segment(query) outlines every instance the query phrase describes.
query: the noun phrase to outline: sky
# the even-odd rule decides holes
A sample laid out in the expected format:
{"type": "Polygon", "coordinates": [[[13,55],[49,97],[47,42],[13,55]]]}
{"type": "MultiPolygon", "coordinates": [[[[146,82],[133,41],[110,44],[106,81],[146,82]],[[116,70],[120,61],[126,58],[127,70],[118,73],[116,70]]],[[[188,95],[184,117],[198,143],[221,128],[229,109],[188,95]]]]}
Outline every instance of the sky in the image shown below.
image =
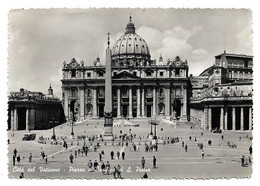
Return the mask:
{"type": "Polygon", "coordinates": [[[214,63],[214,57],[225,50],[229,53],[246,54],[253,55],[252,44],[252,14],[250,10],[244,9],[129,9],[39,9],[31,9],[27,10],[13,10],[9,12],[9,31],[8,64],[8,91],[19,91],[20,87],[32,91],[40,91],[46,94],[50,83],[51,83],[54,90],[54,94],[61,99],[61,83],[62,73],[61,69],[65,60],[68,64],[72,58],[83,60],[85,65],[92,65],[95,58],[99,55],[101,60],[101,64],[105,65],[105,50],[107,46],[107,32],[111,32],[111,46],[115,43],[117,39],[124,34],[126,25],[129,21],[129,16],[131,12],[133,22],[136,28],[136,33],[144,39],[148,45],[151,55],[151,59],[158,60],[161,53],[165,63],[170,59],[174,59],[177,55],[183,60],[187,59],[189,67],[189,74],[198,75],[206,68],[210,66],[214,63]]]}

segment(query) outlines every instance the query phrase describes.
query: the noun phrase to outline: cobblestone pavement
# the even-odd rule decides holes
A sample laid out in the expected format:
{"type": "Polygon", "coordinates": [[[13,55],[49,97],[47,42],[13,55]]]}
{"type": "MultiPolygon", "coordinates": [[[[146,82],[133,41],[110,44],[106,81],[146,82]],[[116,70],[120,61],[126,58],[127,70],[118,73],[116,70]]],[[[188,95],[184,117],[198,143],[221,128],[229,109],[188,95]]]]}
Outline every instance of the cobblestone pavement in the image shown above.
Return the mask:
{"type": "MultiPolygon", "coordinates": [[[[160,142],[157,152],[145,152],[145,143],[150,144],[147,140],[147,136],[150,131],[150,126],[147,119],[135,119],[130,121],[141,125],[138,127],[125,127],[122,121],[120,126],[114,128],[114,135],[119,136],[120,132],[128,134],[131,128],[131,133],[137,135],[132,141],[139,147],[139,151],[134,152],[131,147],[131,143],[127,146],[118,139],[113,142],[109,142],[99,141],[100,145],[96,152],[89,152],[87,156],[80,156],[74,159],[73,165],[70,163],[69,156],[82,147],[85,141],[70,138],[71,127],[66,123],[55,128],[55,133],[59,141],[63,141],[60,139],[67,137],[68,149],[64,149],[63,145],[57,144],[58,145],[51,144],[52,129],[46,130],[31,131],[37,133],[37,139],[33,141],[22,141],[21,138],[26,131],[8,131],[8,137],[10,140],[8,158],[9,156],[9,177],[14,178],[18,178],[23,171],[25,178],[88,178],[113,179],[113,174],[103,174],[99,171],[93,172],[89,172],[87,164],[89,160],[94,161],[99,161],[99,153],[103,150],[105,154],[102,160],[106,163],[108,160],[112,167],[119,165],[122,167],[122,178],[128,178],[132,179],[141,178],[146,171],[149,178],[198,178],[249,177],[252,173],[252,166],[241,167],[241,156],[250,157],[249,150],[251,143],[250,137],[253,135],[248,131],[225,131],[221,134],[212,133],[200,129],[189,122],[178,123],[176,128],[168,124],[161,122],[157,129],[157,135],[160,142]],[[110,160],[110,151],[118,152],[116,151],[125,152],[125,160],[120,159],[110,160]],[[14,166],[12,161],[13,153],[15,147],[21,157],[21,161],[14,166]],[[40,154],[43,150],[48,157],[47,165],[41,158],[40,154]],[[201,150],[198,146],[198,143],[203,143],[205,156],[202,160],[201,150]],[[46,139],[46,144],[42,144],[37,141],[41,135],[46,139]],[[236,143],[237,147],[233,148],[226,145],[228,141],[236,143]],[[141,158],[145,157],[145,169],[141,169],[141,158]],[[182,146],[182,141],[189,146],[186,153],[182,146]],[[157,160],[157,167],[153,169],[153,155],[157,160]],[[180,142],[175,143],[171,143],[171,138],[179,138],[180,142]],[[33,157],[31,163],[29,163],[29,155],[31,152],[33,157]],[[208,145],[208,140],[212,140],[212,146],[208,145]]],[[[103,119],[98,120],[88,120],[75,125],[74,127],[75,137],[82,135],[90,136],[95,135],[99,135],[103,130],[103,119]]],[[[88,139],[85,143],[89,144],[88,139]]],[[[93,144],[98,143],[95,140],[93,144]]]]}

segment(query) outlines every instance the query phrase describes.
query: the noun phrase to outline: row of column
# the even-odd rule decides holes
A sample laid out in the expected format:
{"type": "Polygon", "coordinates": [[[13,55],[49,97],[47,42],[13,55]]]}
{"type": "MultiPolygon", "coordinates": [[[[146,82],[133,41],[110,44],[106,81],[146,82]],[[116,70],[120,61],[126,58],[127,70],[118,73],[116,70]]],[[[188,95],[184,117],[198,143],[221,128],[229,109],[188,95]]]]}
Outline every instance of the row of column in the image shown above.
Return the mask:
{"type": "MultiPolygon", "coordinates": [[[[204,108],[203,118],[204,122],[204,124],[203,128],[205,129],[208,127],[209,130],[213,129],[212,128],[212,108],[204,108]]],[[[219,128],[222,130],[228,130],[228,116],[227,109],[225,109],[222,107],[221,106],[220,115],[220,124],[219,128]]],[[[244,109],[245,108],[241,107],[240,112],[240,130],[244,130],[244,109]]],[[[236,130],[236,111],[234,106],[232,109],[232,130],[236,130]]],[[[252,130],[252,109],[250,106],[249,111],[249,130],[252,130]]]]}
{"type": "MultiPolygon", "coordinates": [[[[138,87],[136,91],[137,97],[137,118],[146,117],[145,108],[145,89],[140,87],[138,87]]],[[[79,114],[80,120],[83,120],[85,116],[85,107],[86,103],[85,98],[85,92],[83,88],[79,88],[79,105],[80,103],[79,114]]],[[[170,116],[170,110],[171,104],[170,99],[171,101],[170,89],[168,86],[165,90],[164,96],[165,102],[164,100],[165,106],[165,116],[170,116]]],[[[187,113],[187,89],[183,87],[183,93],[182,91],[183,99],[183,103],[181,106],[181,116],[186,117],[187,113]]],[[[64,108],[65,116],[68,121],[69,117],[69,90],[65,89],[64,94],[64,108]]],[[[98,118],[97,107],[97,89],[93,88],[92,100],[93,108],[93,118],[98,118]]],[[[157,93],[156,88],[153,88],[152,116],[156,116],[157,114],[157,93]]],[[[133,91],[131,86],[129,86],[129,118],[133,118],[133,100],[132,91],[133,91]]],[[[117,117],[120,118],[121,116],[121,91],[119,87],[117,90],[117,117]]]]}
{"type": "MultiPolygon", "coordinates": [[[[18,117],[17,108],[13,108],[15,109],[11,109],[10,114],[11,130],[15,131],[18,130],[18,117]]],[[[29,130],[29,117],[30,109],[26,109],[26,121],[25,126],[26,124],[26,130],[29,130]]]]}

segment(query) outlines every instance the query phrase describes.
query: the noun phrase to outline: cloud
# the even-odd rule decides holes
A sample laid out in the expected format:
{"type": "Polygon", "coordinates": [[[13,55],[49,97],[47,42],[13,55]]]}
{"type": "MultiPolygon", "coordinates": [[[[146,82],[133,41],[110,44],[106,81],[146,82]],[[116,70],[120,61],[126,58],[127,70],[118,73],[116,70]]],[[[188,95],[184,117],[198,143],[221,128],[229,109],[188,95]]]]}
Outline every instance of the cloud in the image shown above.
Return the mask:
{"type": "Polygon", "coordinates": [[[140,36],[144,38],[148,45],[151,52],[152,58],[158,59],[161,53],[166,61],[169,57],[171,59],[176,57],[177,55],[186,59],[187,58],[191,57],[194,55],[198,54],[199,52],[204,55],[208,54],[208,52],[204,49],[195,49],[189,41],[190,38],[194,37],[197,33],[202,31],[204,27],[200,26],[196,26],[189,29],[185,29],[181,26],[176,26],[172,28],[161,31],[155,28],[150,27],[146,26],[141,26],[137,31],[137,32],[140,36]]]}
{"type": "MultiPolygon", "coordinates": [[[[68,63],[74,56],[84,61],[86,65],[93,65],[93,61],[98,54],[101,60],[101,64],[105,65],[105,51],[107,47],[107,31],[111,32],[111,49],[114,44],[124,33],[128,18],[124,9],[52,9],[48,10],[20,10],[12,11],[9,16],[8,79],[8,85],[9,91],[16,91],[23,87],[32,91],[40,91],[46,93],[50,82],[51,82],[54,90],[54,94],[61,97],[61,69],[64,59],[68,63]]],[[[196,75],[200,74],[203,70],[213,64],[215,55],[223,51],[223,43],[226,43],[226,52],[252,54],[251,21],[251,12],[240,10],[181,10],[170,9],[166,10],[158,9],[149,9],[144,12],[137,9],[130,9],[134,16],[134,22],[137,34],[144,38],[148,45],[151,53],[152,59],[158,59],[161,53],[166,63],[168,58],[175,58],[178,54],[183,60],[188,59],[190,73],[196,75]]]]}

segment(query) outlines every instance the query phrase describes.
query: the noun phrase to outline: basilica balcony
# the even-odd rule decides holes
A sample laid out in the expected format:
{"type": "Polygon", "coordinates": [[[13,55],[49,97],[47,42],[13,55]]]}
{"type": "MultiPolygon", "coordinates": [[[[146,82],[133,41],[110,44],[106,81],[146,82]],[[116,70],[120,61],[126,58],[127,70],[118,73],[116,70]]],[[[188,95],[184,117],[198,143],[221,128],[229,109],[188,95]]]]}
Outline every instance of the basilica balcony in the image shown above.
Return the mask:
{"type": "Polygon", "coordinates": [[[98,98],[104,98],[105,97],[104,94],[98,94],[98,98]]]}
{"type": "Polygon", "coordinates": [[[128,98],[129,97],[128,94],[122,94],[121,97],[124,98],[128,98]]]}
{"type": "Polygon", "coordinates": [[[78,99],[78,96],[76,95],[73,95],[69,96],[69,99],[78,99]]]}
{"type": "Polygon", "coordinates": [[[154,96],[151,94],[146,94],[146,98],[152,98],[154,96]]]}
{"type": "Polygon", "coordinates": [[[177,99],[182,99],[183,97],[183,95],[176,95],[174,96],[175,95],[171,96],[177,99]]]}
{"type": "Polygon", "coordinates": [[[164,98],[166,96],[162,94],[157,96],[159,97],[157,98],[164,98]]]}

